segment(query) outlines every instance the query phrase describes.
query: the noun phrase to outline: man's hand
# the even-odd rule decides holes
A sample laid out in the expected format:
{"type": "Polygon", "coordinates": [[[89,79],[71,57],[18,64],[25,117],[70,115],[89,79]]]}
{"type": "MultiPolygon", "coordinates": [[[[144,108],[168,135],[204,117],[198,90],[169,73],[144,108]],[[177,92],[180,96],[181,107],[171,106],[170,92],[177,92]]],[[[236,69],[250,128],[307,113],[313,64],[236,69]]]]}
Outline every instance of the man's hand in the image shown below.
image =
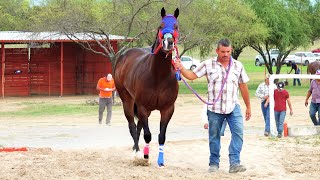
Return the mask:
{"type": "Polygon", "coordinates": [[[308,105],[308,101],[306,99],[305,104],[306,108],[308,105]]]}
{"type": "Polygon", "coordinates": [[[246,111],[245,120],[248,121],[251,117],[251,109],[248,109],[247,107],[246,111]]]}
{"type": "Polygon", "coordinates": [[[180,69],[180,70],[184,69],[183,65],[180,59],[181,58],[177,58],[175,61],[174,65],[175,69],[180,69]]]}
{"type": "Polygon", "coordinates": [[[208,123],[205,123],[204,125],[204,129],[208,129],[208,123]]]}

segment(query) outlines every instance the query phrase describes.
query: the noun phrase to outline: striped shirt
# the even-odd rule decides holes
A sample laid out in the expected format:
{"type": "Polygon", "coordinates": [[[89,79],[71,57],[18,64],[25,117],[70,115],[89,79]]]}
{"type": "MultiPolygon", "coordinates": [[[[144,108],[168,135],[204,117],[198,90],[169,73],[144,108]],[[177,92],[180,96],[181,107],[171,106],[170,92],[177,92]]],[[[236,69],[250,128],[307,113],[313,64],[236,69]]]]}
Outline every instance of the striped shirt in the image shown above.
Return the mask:
{"type": "MultiPolygon", "coordinates": [[[[260,84],[257,89],[255,95],[256,96],[263,102],[265,99],[264,97],[269,95],[269,86],[271,85],[266,85],[266,83],[264,82],[260,84]]],[[[276,89],[276,85],[274,83],[273,85],[273,89],[276,89]]]]}
{"type": "MultiPolygon", "coordinates": [[[[239,104],[238,95],[238,91],[239,83],[245,83],[249,81],[249,78],[246,73],[242,63],[236,60],[232,59],[229,74],[225,84],[222,91],[222,95],[214,105],[208,105],[208,110],[209,110],[215,113],[223,114],[227,114],[231,113],[237,104],[239,104]]],[[[213,58],[205,61],[193,71],[198,77],[202,77],[202,76],[206,75],[208,82],[208,102],[213,103],[216,98],[218,98],[220,90],[221,90],[222,84],[227,74],[226,70],[221,63],[217,61],[217,58],[213,58]]]]}
{"type": "Polygon", "coordinates": [[[312,94],[311,102],[314,103],[320,103],[320,84],[318,84],[316,80],[312,80],[310,85],[309,92],[313,93],[312,94]]]}

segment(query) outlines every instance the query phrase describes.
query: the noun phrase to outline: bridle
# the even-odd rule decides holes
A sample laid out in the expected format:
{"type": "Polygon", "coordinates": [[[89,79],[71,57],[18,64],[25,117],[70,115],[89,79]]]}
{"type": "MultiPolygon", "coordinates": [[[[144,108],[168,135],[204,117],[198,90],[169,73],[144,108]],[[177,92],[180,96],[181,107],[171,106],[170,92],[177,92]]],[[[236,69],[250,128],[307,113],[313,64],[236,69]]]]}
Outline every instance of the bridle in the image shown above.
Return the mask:
{"type": "Polygon", "coordinates": [[[175,16],[171,15],[167,15],[162,18],[161,24],[158,30],[157,38],[158,42],[158,46],[157,46],[154,51],[152,48],[152,53],[156,55],[163,46],[164,38],[172,38],[173,40],[174,47],[168,52],[166,53],[168,57],[168,54],[171,54],[174,50],[177,54],[178,52],[177,44],[179,35],[177,20],[175,16]]]}

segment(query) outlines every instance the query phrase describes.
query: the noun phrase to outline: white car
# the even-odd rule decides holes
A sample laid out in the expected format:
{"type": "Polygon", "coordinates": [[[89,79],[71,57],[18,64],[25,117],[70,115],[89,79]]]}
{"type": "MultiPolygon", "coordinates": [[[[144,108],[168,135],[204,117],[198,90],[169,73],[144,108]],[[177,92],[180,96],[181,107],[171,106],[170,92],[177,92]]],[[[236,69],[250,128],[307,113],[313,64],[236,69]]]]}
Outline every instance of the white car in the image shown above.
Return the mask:
{"type": "Polygon", "coordinates": [[[302,64],[306,66],[310,63],[314,62],[315,61],[320,61],[320,57],[315,56],[312,52],[296,52],[296,53],[292,55],[288,55],[286,59],[285,58],[285,63],[287,64],[294,63],[298,64],[302,64]]]}
{"type": "MultiPolygon", "coordinates": [[[[276,61],[279,54],[279,50],[277,49],[270,49],[269,52],[272,64],[272,66],[275,66],[276,65],[276,61]]],[[[261,55],[259,54],[260,55],[256,55],[255,58],[255,66],[261,66],[265,64],[265,63],[261,55]]],[[[264,54],[268,60],[268,55],[265,51],[264,54]]]]}
{"type": "Polygon", "coordinates": [[[189,56],[181,56],[181,58],[180,59],[184,67],[184,68],[192,70],[199,66],[200,64],[200,60],[195,59],[189,56]]]}
{"type": "Polygon", "coordinates": [[[316,57],[320,57],[320,53],[313,53],[316,57]]]}

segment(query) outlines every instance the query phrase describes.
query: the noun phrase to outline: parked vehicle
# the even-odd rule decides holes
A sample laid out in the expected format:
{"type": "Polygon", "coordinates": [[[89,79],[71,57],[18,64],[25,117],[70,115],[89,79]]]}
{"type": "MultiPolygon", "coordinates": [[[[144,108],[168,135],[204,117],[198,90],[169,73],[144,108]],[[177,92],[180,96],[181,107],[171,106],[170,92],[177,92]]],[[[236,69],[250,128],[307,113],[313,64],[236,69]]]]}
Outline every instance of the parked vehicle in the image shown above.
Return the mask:
{"type": "Polygon", "coordinates": [[[193,70],[194,69],[198,66],[200,65],[200,60],[195,59],[189,56],[181,56],[181,58],[180,59],[184,67],[187,69],[193,70]]]}
{"type": "Polygon", "coordinates": [[[320,53],[312,53],[317,57],[319,57],[320,55],[320,53]]]}
{"type": "Polygon", "coordinates": [[[312,52],[296,52],[296,53],[292,55],[288,55],[286,59],[285,58],[285,63],[287,64],[294,63],[298,64],[302,64],[306,66],[310,63],[314,62],[315,61],[320,61],[320,57],[316,57],[312,52]]]}
{"type": "Polygon", "coordinates": [[[316,48],[318,49],[314,49],[310,52],[315,53],[320,53],[320,48],[316,48]]]}
{"type": "MultiPolygon", "coordinates": [[[[275,66],[276,65],[276,61],[279,54],[279,50],[277,49],[270,49],[269,51],[270,55],[271,63],[272,61],[272,66],[275,66]]],[[[255,59],[255,66],[261,66],[265,64],[264,60],[260,54],[256,56],[255,59]]],[[[268,54],[266,52],[264,53],[267,59],[268,59],[268,54]]],[[[270,60],[266,60],[268,61],[270,60]]]]}

